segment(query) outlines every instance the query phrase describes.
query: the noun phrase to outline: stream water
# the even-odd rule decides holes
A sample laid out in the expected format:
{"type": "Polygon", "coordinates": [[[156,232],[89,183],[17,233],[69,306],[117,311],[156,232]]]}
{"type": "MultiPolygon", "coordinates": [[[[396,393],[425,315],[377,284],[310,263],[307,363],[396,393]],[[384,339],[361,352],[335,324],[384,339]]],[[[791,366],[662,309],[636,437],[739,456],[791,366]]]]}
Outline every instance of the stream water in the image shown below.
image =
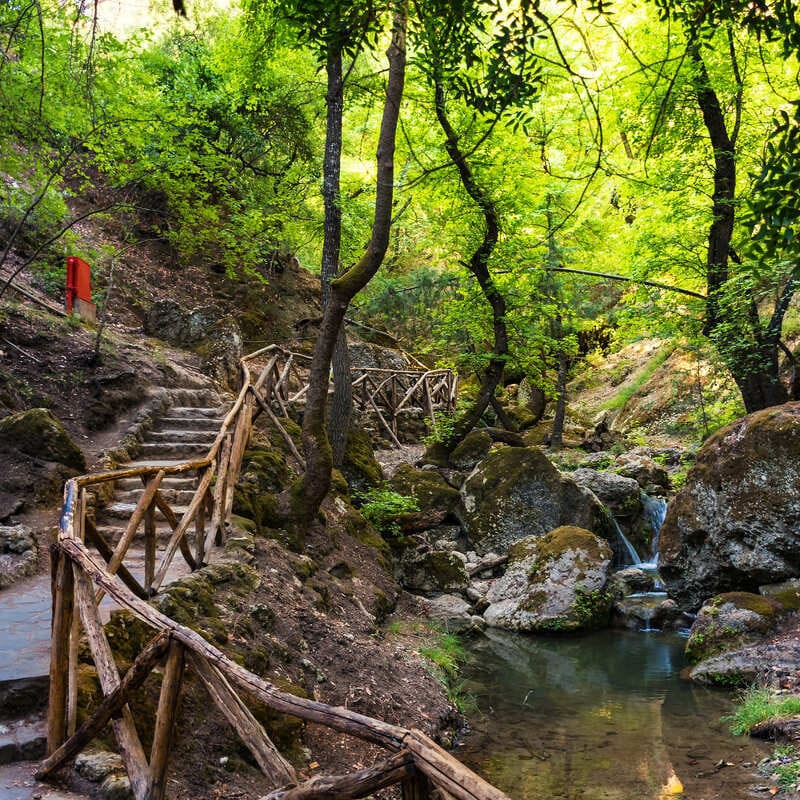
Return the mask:
{"type": "Polygon", "coordinates": [[[469,644],[471,659],[465,670],[465,691],[475,699],[478,708],[469,715],[473,730],[458,755],[517,800],[653,800],[670,796],[665,788],[677,778],[684,787],[683,800],[735,800],[764,796],[765,781],[754,774],[757,762],[771,751],[769,745],[732,736],[721,717],[732,710],[732,698],[724,692],[704,689],[680,678],[685,640],[673,633],[645,633],[611,630],[570,638],[541,638],[491,629],[469,644]]]}

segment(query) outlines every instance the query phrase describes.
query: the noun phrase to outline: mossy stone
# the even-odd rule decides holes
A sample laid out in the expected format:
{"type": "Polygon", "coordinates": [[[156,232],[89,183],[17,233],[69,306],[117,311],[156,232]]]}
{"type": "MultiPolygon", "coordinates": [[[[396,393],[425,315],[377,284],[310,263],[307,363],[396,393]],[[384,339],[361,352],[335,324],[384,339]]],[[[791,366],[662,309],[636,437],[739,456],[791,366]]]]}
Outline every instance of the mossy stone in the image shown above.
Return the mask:
{"type": "Polygon", "coordinates": [[[375,458],[369,434],[364,429],[351,429],[348,434],[344,459],[342,466],[342,472],[353,492],[362,493],[370,488],[378,486],[383,482],[384,478],[382,469],[375,458]]]}
{"type": "Polygon", "coordinates": [[[473,430],[456,446],[450,456],[450,463],[455,469],[464,470],[470,470],[488,455],[492,445],[492,440],[487,432],[480,430],[473,430]]]}
{"type": "Polygon", "coordinates": [[[448,484],[440,474],[433,470],[418,470],[408,464],[401,464],[389,482],[393,490],[403,495],[414,497],[417,501],[421,512],[445,511],[448,515],[454,512],[460,499],[459,492],[448,484]]]}
{"type": "Polygon", "coordinates": [[[759,641],[773,629],[785,610],[784,606],[776,599],[746,592],[729,592],[712,597],[700,610],[692,626],[685,650],[687,657],[693,664],[712,657],[759,641]]]}
{"type": "Polygon", "coordinates": [[[47,408],[35,408],[13,414],[0,420],[0,449],[15,449],[25,454],[42,460],[60,463],[78,472],[83,472],[87,469],[84,454],[72,440],[62,424],[47,408]]]}

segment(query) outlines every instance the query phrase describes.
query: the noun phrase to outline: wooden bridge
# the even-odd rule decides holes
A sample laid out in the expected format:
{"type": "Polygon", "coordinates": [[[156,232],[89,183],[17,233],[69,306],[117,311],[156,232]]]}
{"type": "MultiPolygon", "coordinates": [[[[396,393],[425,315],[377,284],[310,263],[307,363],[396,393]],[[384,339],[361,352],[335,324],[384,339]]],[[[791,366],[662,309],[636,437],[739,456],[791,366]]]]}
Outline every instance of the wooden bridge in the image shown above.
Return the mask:
{"type": "MultiPolygon", "coordinates": [[[[452,797],[461,800],[508,800],[505,795],[469,770],[420,731],[402,728],[341,708],[287,694],[236,663],[202,636],[155,609],[147,600],[158,591],[178,551],[192,570],[205,563],[213,543],[221,540],[232,508],[233,494],[257,406],[275,416],[274,402],[284,413],[302,390],[302,374],[297,355],[277,348],[267,348],[242,359],[242,387],[206,456],[183,464],[145,466],[80,476],[67,482],[58,539],[52,550],[52,587],[53,609],[47,756],[36,775],[45,779],[72,759],[109,724],[113,730],[136,800],[160,800],[165,797],[171,738],[185,669],[192,669],[216,705],[246,745],[274,790],[263,800],[314,800],[318,798],[358,798],[395,783],[401,785],[404,798],[452,797]],[[390,752],[386,759],[368,769],[342,776],[323,776],[299,785],[294,769],[280,754],[246,704],[247,695],[278,711],[378,744],[390,752]],[[130,477],[139,477],[145,487],[115,548],[102,537],[87,514],[87,491],[130,477]],[[123,676],[119,674],[100,616],[99,603],[104,595],[152,628],[154,635],[123,676]],[[159,700],[153,723],[153,745],[146,756],[128,700],[133,692],[164,659],[159,700]],[[99,678],[103,699],[89,719],[77,727],[78,650],[84,635],[99,678]],[[179,520],[158,487],[167,474],[196,477],[197,487],[191,501],[179,520]],[[142,524],[145,538],[145,569],[142,583],[124,565],[131,542],[142,524]],[[173,532],[159,556],[154,526],[156,512],[163,515],[173,532]],[[256,380],[252,368],[261,363],[256,380]]],[[[379,370],[365,370],[362,385],[369,383],[370,406],[397,396],[395,411],[416,396],[427,398],[432,414],[438,391],[453,391],[437,372],[417,376],[395,375],[396,395],[390,377],[379,370]]]]}
{"type": "MultiPolygon", "coordinates": [[[[450,369],[386,369],[366,367],[353,367],[351,371],[354,409],[373,414],[394,447],[399,447],[399,420],[413,409],[421,409],[435,427],[437,414],[454,411],[457,394],[457,377],[450,369]]],[[[304,399],[308,389],[308,370],[311,360],[309,356],[288,350],[278,346],[272,346],[258,352],[262,362],[266,360],[264,378],[259,388],[262,407],[266,405],[283,416],[289,416],[304,399]]]]}

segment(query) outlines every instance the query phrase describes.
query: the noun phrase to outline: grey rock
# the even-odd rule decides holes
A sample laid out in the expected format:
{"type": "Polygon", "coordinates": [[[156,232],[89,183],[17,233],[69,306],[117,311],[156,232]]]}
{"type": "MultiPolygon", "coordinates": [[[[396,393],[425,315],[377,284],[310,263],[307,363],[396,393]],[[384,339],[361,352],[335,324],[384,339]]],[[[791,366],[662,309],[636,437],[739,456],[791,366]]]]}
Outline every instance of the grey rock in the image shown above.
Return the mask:
{"type": "Polygon", "coordinates": [[[572,525],[587,529],[609,539],[616,536],[604,508],[591,491],[580,487],[570,476],[560,473],[539,448],[506,447],[493,452],[474,469],[461,489],[461,503],[457,512],[475,551],[482,555],[490,551],[505,553],[513,543],[527,536],[541,536],[562,525],[572,525]]]}
{"type": "Polygon", "coordinates": [[[703,684],[730,687],[756,684],[777,689],[791,688],[796,691],[800,683],[800,643],[793,641],[786,641],[781,643],[756,645],[721,654],[703,661],[692,669],[689,674],[690,679],[703,684]]]}
{"type": "Polygon", "coordinates": [[[630,517],[641,513],[642,509],[641,496],[641,487],[635,479],[613,473],[582,467],[571,473],[572,478],[577,484],[590,490],[606,505],[615,517],[630,517]]]}
{"type": "Polygon", "coordinates": [[[20,524],[9,526],[0,526],[0,553],[7,553],[20,555],[27,551],[34,550],[36,546],[34,538],[30,529],[20,524]]]}
{"type": "Polygon", "coordinates": [[[401,558],[398,567],[398,581],[408,590],[426,593],[462,591],[470,584],[463,554],[449,550],[431,550],[422,552],[406,550],[401,558]]]}
{"type": "Polygon", "coordinates": [[[710,596],[733,590],[757,591],[759,586],[783,581],[800,575],[800,402],[793,402],[751,414],[718,431],[701,448],[684,487],[671,502],[661,532],[659,550],[659,569],[670,593],[684,609],[695,610],[710,596]]]}
{"type": "Polygon", "coordinates": [[[444,594],[432,598],[426,602],[428,617],[442,623],[448,631],[455,633],[471,633],[480,631],[486,626],[483,618],[472,613],[472,606],[462,598],[451,594],[444,594]]]}
{"type": "Polygon", "coordinates": [[[529,536],[515,544],[509,554],[509,565],[506,573],[493,584],[486,595],[489,606],[483,614],[488,625],[513,630],[537,632],[565,632],[596,627],[607,623],[610,604],[610,597],[604,593],[612,552],[608,543],[588,531],[573,527],[560,527],[543,537],[529,536]]]}
{"type": "Polygon", "coordinates": [[[134,796],[132,790],[128,777],[123,774],[110,774],[103,782],[100,788],[101,794],[105,800],[133,800],[134,796]]]}
{"type": "Polygon", "coordinates": [[[122,758],[118,754],[104,750],[86,749],[75,758],[75,767],[79,774],[86,779],[93,782],[101,782],[110,775],[124,769],[122,758]]]}
{"type": "Polygon", "coordinates": [[[653,494],[657,489],[670,490],[670,480],[666,469],[654,460],[645,448],[637,448],[616,457],[614,468],[620,475],[631,478],[637,481],[641,488],[653,494]]]}

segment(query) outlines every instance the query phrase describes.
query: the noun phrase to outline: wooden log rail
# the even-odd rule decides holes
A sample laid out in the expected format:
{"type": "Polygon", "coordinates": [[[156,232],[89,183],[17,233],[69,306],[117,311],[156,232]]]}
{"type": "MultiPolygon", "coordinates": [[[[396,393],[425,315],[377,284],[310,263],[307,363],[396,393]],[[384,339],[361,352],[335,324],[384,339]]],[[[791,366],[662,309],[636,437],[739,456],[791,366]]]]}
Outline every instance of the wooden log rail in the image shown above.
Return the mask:
{"type": "Polygon", "coordinates": [[[105,568],[78,538],[63,534],[53,549],[53,640],[48,728],[48,757],[41,763],[36,776],[46,779],[77,754],[110,722],[137,800],[159,800],[164,797],[174,723],[186,666],[193,670],[215,704],[252,753],[274,791],[268,796],[271,800],[364,797],[379,788],[401,782],[406,797],[430,797],[431,786],[458,800],[508,800],[507,796],[475,774],[421,732],[395,726],[349,710],[288,694],[236,663],[199,634],[167,617],[126,587],[118,577],[105,568]],[[277,711],[326,726],[384,747],[392,754],[387,760],[353,775],[319,778],[299,786],[294,769],[279,753],[238,692],[258,700],[277,711]],[[100,618],[97,601],[100,590],[152,628],[155,636],[137,657],[123,677],[118,672],[100,618]],[[78,730],[69,731],[70,689],[77,666],[69,657],[82,627],[102,687],[103,701],[78,730]],[[149,758],[145,753],[129,704],[130,694],[165,660],[149,758]]]}
{"type": "MultiPolygon", "coordinates": [[[[308,391],[304,373],[309,358],[271,345],[241,359],[242,387],[206,456],[176,465],[146,465],[79,476],[66,482],[58,539],[52,549],[52,640],[48,726],[48,754],[36,774],[45,779],[74,757],[109,724],[113,730],[136,800],[162,800],[165,792],[174,721],[186,669],[191,670],[249,750],[274,790],[265,800],[362,797],[399,782],[406,800],[426,800],[434,787],[459,800],[507,800],[505,795],[477,776],[419,731],[402,728],[343,709],[289,695],[229,659],[201,636],[157,611],[147,600],[159,590],[178,551],[192,570],[206,563],[212,546],[220,542],[230,517],[234,491],[255,415],[266,412],[303,469],[301,456],[277,416],[308,391]],[[390,751],[390,757],[369,769],[348,775],[318,778],[300,785],[292,766],[282,757],[241,696],[242,692],[278,711],[375,743],[390,751]],[[87,512],[87,490],[105,483],[130,478],[140,478],[144,489],[115,547],[106,541],[87,512]],[[152,627],[156,634],[123,676],[118,672],[98,609],[104,596],[152,627]],[[156,671],[161,673],[161,689],[149,755],[145,753],[129,703],[131,693],[156,671]],[[78,652],[83,635],[98,675],[103,699],[89,719],[77,727],[78,652]],[[179,519],[159,488],[167,475],[195,476],[198,485],[188,506],[179,519]],[[138,580],[124,562],[140,526],[144,527],[145,560],[143,581],[138,580]],[[159,558],[155,524],[157,512],[167,523],[172,533],[159,558]]],[[[454,407],[457,382],[449,370],[405,371],[363,369],[356,371],[356,387],[367,406],[375,411],[394,441],[398,412],[419,403],[433,419],[435,409],[454,407]]]]}

